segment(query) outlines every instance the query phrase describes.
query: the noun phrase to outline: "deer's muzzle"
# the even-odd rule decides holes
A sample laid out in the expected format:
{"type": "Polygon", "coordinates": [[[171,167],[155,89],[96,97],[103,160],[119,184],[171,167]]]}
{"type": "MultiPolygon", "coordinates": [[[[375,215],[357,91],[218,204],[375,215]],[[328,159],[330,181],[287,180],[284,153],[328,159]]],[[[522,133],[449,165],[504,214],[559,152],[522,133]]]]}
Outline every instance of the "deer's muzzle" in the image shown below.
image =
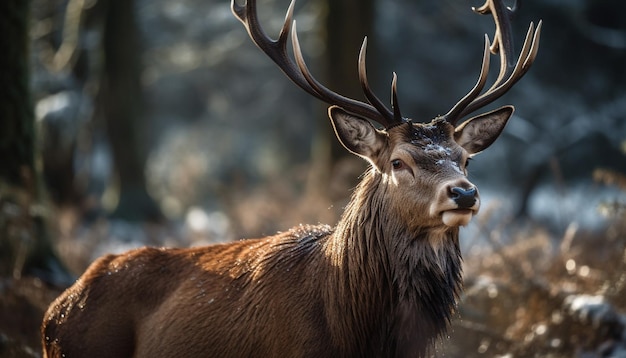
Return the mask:
{"type": "Polygon", "coordinates": [[[440,217],[444,225],[452,227],[457,226],[463,226],[467,225],[473,216],[478,212],[480,204],[479,194],[477,188],[466,179],[461,179],[445,183],[441,186],[435,199],[430,208],[430,214],[434,217],[440,217]]]}

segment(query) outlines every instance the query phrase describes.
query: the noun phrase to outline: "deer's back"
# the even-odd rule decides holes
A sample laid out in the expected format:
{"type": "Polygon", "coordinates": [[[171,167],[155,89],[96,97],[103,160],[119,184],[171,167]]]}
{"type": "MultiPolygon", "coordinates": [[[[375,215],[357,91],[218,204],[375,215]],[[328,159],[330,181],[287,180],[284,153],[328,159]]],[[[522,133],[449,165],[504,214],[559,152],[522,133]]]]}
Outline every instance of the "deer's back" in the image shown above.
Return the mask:
{"type": "Polygon", "coordinates": [[[204,356],[227,357],[235,352],[239,356],[296,356],[333,355],[318,285],[323,279],[322,265],[306,263],[321,260],[320,250],[316,249],[331,231],[328,227],[307,227],[271,237],[189,249],[169,249],[143,248],[120,255],[107,255],[95,261],[73,286],[61,295],[50,307],[45,317],[43,326],[44,344],[49,347],[49,353],[63,353],[67,356],[112,357],[127,357],[204,356]],[[55,337],[52,342],[46,337],[55,337]]]}

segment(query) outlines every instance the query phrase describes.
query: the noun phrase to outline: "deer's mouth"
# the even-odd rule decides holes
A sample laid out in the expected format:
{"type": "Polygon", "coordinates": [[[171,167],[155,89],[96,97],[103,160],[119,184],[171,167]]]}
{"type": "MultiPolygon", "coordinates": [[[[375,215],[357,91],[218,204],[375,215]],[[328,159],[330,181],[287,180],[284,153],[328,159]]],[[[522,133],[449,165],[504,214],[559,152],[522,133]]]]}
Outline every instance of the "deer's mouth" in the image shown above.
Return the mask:
{"type": "Polygon", "coordinates": [[[451,227],[464,226],[468,224],[472,218],[474,214],[474,210],[468,209],[453,209],[449,210],[443,211],[441,215],[444,225],[451,227]]]}

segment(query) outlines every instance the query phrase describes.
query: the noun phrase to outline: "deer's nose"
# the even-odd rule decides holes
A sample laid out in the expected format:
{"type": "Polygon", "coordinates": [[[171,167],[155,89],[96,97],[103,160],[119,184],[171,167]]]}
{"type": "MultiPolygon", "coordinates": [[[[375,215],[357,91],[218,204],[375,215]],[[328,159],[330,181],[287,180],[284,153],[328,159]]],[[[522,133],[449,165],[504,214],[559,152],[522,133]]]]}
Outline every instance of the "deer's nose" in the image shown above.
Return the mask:
{"type": "Polygon", "coordinates": [[[468,209],[473,207],[476,201],[477,191],[473,186],[467,189],[460,187],[454,187],[450,188],[449,194],[451,199],[458,205],[460,209],[468,209]]]}

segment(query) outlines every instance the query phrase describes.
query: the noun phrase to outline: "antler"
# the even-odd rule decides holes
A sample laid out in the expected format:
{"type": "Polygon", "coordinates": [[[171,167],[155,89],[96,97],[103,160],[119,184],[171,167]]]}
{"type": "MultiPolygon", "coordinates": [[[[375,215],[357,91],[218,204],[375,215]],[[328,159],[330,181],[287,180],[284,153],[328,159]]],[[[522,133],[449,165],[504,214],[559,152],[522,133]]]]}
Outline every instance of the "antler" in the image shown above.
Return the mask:
{"type": "Polygon", "coordinates": [[[517,61],[513,62],[513,40],[510,20],[518,6],[517,2],[513,8],[505,7],[502,1],[486,0],[485,4],[478,8],[472,8],[478,14],[492,14],[496,27],[493,45],[491,45],[488,37],[485,33],[485,46],[481,70],[478,80],[473,88],[460,100],[454,106],[450,111],[443,116],[447,121],[454,125],[463,117],[489,104],[507,92],[529,69],[536,57],[537,53],[542,22],[538,23],[536,30],[532,21],[529,27],[523,46],[517,61]],[[489,70],[490,56],[489,52],[500,55],[500,70],[497,78],[488,90],[480,94],[486,83],[489,70]]]}
{"type": "Polygon", "coordinates": [[[311,74],[303,58],[296,30],[296,23],[293,19],[295,0],[292,0],[285,17],[285,21],[279,35],[278,39],[274,40],[267,36],[258,19],[255,0],[247,0],[245,5],[238,5],[235,0],[231,0],[231,8],[233,13],[244,25],[252,39],[259,48],[274,61],[288,78],[308,93],[329,104],[338,106],[349,112],[379,123],[387,128],[405,121],[401,116],[397,100],[396,87],[397,79],[395,73],[392,84],[392,105],[393,111],[388,109],[369,87],[366,74],[365,58],[367,42],[367,37],[363,42],[359,56],[359,78],[365,95],[369,103],[363,102],[346,97],[330,90],[318,82],[311,74]],[[295,61],[295,63],[287,52],[287,41],[290,31],[295,61]]]}

